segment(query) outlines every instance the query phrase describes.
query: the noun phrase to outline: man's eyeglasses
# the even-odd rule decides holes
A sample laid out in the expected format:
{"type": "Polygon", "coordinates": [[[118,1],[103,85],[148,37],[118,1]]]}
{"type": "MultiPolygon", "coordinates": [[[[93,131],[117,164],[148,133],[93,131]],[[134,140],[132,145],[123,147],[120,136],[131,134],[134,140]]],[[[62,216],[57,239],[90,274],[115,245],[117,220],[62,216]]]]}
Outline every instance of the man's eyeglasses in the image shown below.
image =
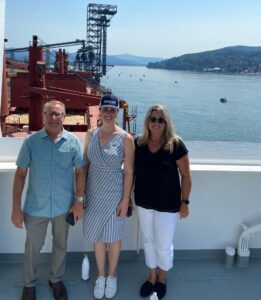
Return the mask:
{"type": "Polygon", "coordinates": [[[149,117],[149,122],[153,123],[157,123],[156,122],[160,124],[165,124],[166,122],[166,120],[162,117],[157,118],[155,117],[149,117]]]}
{"type": "Polygon", "coordinates": [[[56,112],[44,112],[45,115],[49,117],[54,117],[58,119],[61,119],[64,115],[64,113],[56,112]]]}

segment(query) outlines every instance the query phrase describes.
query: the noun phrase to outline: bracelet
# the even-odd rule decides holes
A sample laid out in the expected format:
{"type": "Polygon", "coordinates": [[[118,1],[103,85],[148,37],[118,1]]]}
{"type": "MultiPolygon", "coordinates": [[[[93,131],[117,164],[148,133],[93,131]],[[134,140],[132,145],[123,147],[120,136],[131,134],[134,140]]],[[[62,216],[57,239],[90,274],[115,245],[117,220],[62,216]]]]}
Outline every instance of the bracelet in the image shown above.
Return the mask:
{"type": "Polygon", "coordinates": [[[130,197],[126,197],[122,198],[123,202],[125,200],[129,201],[130,199],[130,197]]]}

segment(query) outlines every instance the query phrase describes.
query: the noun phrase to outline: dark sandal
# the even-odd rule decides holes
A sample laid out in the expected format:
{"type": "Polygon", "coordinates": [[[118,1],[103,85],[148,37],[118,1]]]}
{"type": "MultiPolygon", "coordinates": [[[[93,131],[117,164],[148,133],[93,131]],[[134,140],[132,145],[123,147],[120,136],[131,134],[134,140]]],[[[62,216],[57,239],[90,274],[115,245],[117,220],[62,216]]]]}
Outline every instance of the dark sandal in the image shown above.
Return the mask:
{"type": "Polygon", "coordinates": [[[154,285],[149,281],[145,281],[142,285],[140,289],[140,296],[143,297],[147,297],[151,295],[154,290],[154,285]]]}
{"type": "Polygon", "coordinates": [[[165,296],[166,292],[166,283],[158,282],[156,282],[154,286],[154,290],[157,294],[158,298],[161,299],[165,296]]]}

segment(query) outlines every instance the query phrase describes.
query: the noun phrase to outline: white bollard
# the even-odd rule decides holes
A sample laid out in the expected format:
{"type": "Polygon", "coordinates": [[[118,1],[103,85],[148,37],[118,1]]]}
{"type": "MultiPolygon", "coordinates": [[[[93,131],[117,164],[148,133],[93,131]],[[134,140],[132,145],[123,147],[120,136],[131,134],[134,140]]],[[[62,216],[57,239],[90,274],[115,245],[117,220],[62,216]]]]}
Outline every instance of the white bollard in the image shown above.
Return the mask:
{"type": "Polygon", "coordinates": [[[235,257],[235,248],[234,248],[231,246],[227,246],[225,249],[225,266],[229,268],[231,268],[233,266],[235,257]]]}

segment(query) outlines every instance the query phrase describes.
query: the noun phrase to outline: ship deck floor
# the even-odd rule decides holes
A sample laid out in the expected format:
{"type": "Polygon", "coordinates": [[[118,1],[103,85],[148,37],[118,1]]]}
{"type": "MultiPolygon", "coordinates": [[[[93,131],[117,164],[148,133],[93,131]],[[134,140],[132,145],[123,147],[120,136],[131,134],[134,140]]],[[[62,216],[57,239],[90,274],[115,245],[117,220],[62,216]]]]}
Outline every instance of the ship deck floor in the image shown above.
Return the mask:
{"type": "MultiPolygon", "coordinates": [[[[164,300],[243,300],[256,300],[261,299],[261,257],[251,259],[247,267],[240,267],[236,264],[231,268],[227,268],[224,264],[223,259],[176,259],[174,268],[168,273],[167,292],[164,300]]],[[[125,259],[120,261],[118,269],[118,291],[114,299],[117,300],[135,300],[142,299],[139,295],[139,288],[141,284],[146,278],[147,274],[147,270],[144,264],[144,259],[125,259]]],[[[90,265],[91,266],[90,279],[86,282],[82,281],[80,277],[81,261],[77,260],[68,259],[64,282],[68,291],[69,299],[76,300],[94,299],[93,294],[93,288],[96,277],[96,268],[93,259],[90,265]]],[[[22,283],[22,262],[12,262],[5,259],[0,260],[0,299],[7,300],[14,300],[21,299],[22,283]]],[[[39,269],[39,279],[37,285],[37,300],[44,300],[52,299],[52,293],[47,283],[47,279],[49,263],[45,262],[41,262],[39,269]]]]}

